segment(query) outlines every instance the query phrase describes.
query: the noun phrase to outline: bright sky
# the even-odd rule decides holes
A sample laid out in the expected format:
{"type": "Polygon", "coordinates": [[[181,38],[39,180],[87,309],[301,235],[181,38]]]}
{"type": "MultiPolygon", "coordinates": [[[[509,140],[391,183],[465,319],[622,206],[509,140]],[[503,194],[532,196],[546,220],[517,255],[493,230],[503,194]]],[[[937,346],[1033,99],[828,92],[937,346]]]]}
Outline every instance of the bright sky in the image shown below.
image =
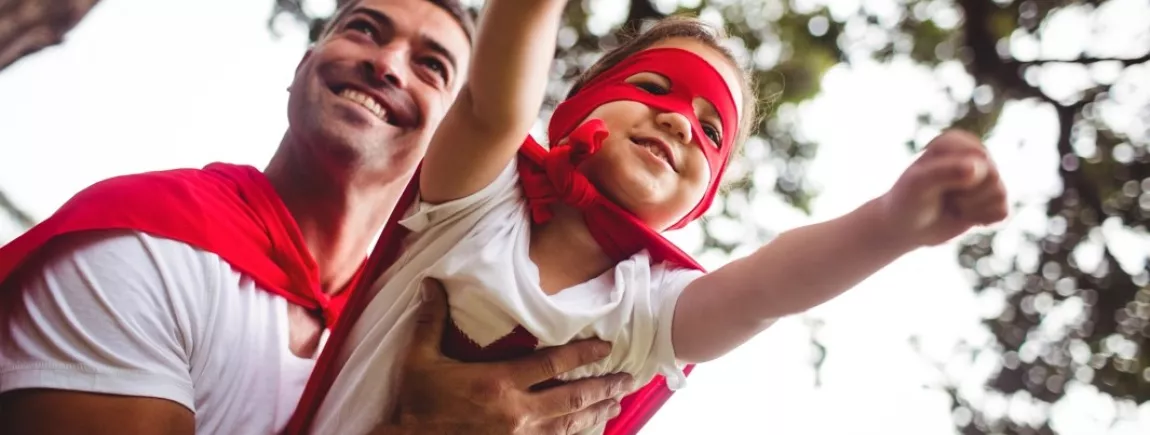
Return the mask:
{"type": "MultiPolygon", "coordinates": [[[[272,2],[105,0],[68,37],[67,43],[16,64],[0,74],[0,183],[15,202],[38,218],[45,217],[76,191],[104,177],[147,170],[200,166],[216,160],[264,166],[286,127],[286,88],[307,41],[301,29],[281,25],[285,37],[277,40],[264,28],[272,2]]],[[[688,383],[647,427],[648,434],[952,434],[947,396],[923,387],[935,383],[938,375],[908,344],[910,336],[922,336],[927,354],[943,359],[961,338],[983,342],[977,314],[994,308],[993,301],[974,297],[955,261],[955,247],[951,245],[911,253],[843,296],[802,316],[789,318],[730,355],[699,367],[688,383]],[[820,337],[829,350],[817,389],[805,318],[823,321],[820,337]]],[[[823,95],[797,111],[807,136],[821,143],[811,175],[821,188],[813,217],[802,216],[771,197],[757,198],[753,207],[758,220],[778,231],[838,215],[885,191],[912,160],[904,140],[932,133],[916,131],[915,116],[946,98],[933,73],[902,62],[889,67],[862,62],[852,68],[836,67],[826,75],[823,95]]],[[[1012,105],[1002,117],[1003,127],[988,141],[1014,198],[1038,203],[1057,188],[1052,111],[1026,103],[1012,105]]],[[[1088,388],[1081,388],[1055,412],[1057,426],[1065,434],[1150,434],[1150,404],[1116,414],[1112,406],[1088,388]]],[[[1025,209],[1011,217],[1005,241],[1017,236],[1019,228],[1046,228],[1040,213],[1025,209]]],[[[936,75],[955,78],[961,93],[961,68],[954,64],[936,75]]],[[[1144,17],[1150,7],[1134,0],[1122,2],[1144,17]]],[[[695,238],[689,228],[675,238],[690,247],[695,238]]],[[[1046,53],[1057,49],[1020,45],[1024,49],[1046,53]]],[[[1063,75],[1062,82],[1072,86],[1076,77],[1063,75]]],[[[0,240],[10,231],[0,221],[0,240]]],[[[857,0],[871,7],[884,2],[857,0]]]]}

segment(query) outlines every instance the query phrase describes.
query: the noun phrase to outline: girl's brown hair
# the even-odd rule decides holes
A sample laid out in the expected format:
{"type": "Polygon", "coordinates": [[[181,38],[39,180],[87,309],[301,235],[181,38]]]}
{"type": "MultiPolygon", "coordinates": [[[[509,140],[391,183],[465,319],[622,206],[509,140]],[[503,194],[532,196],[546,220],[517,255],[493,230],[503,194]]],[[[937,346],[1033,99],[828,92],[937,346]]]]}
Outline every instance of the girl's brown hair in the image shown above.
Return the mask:
{"type": "Polygon", "coordinates": [[[735,139],[732,156],[736,155],[743,144],[750,135],[756,122],[757,98],[754,92],[751,76],[740,67],[734,56],[729,50],[721,45],[721,41],[726,38],[725,32],[696,19],[684,17],[669,17],[657,21],[650,29],[625,37],[621,44],[603,55],[600,59],[577,78],[567,96],[569,98],[581,89],[585,84],[630,56],[666,39],[679,37],[694,39],[713,49],[729,61],[730,65],[742,73],[739,77],[739,85],[742,96],[742,113],[738,123],[738,134],[735,139]]]}

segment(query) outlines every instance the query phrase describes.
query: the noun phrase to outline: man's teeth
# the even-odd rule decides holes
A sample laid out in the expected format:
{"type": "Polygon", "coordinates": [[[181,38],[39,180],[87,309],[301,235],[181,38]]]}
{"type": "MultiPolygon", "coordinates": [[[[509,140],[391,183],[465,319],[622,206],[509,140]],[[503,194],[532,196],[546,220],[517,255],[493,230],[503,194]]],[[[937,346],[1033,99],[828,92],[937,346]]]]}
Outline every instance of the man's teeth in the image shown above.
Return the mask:
{"type": "Polygon", "coordinates": [[[390,120],[387,113],[380,104],[375,101],[372,97],[357,91],[349,88],[340,92],[340,96],[357,103],[369,110],[380,119],[390,123],[390,120]]]}

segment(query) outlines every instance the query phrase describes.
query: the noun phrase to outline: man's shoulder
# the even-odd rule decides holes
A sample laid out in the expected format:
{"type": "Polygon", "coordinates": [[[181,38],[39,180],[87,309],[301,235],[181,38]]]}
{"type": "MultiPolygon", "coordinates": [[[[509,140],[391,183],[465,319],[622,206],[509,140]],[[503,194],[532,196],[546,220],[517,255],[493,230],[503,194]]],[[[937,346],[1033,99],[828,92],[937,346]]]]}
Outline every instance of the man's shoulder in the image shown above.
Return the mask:
{"type": "Polygon", "coordinates": [[[203,281],[205,273],[214,275],[231,268],[227,262],[214,253],[203,250],[182,241],[153,235],[141,231],[121,229],[81,232],[57,238],[41,253],[40,260],[35,262],[25,273],[54,275],[62,269],[78,269],[88,276],[87,281],[102,282],[120,287],[136,280],[150,283],[140,287],[164,287],[158,285],[172,280],[183,281],[203,281]]]}
{"type": "Polygon", "coordinates": [[[224,262],[218,255],[198,248],[183,241],[154,235],[141,231],[128,229],[124,230],[112,230],[83,232],[60,238],[51,251],[56,255],[118,261],[125,267],[141,266],[151,264],[170,264],[174,267],[187,264],[193,259],[195,263],[210,262],[224,262]]]}
{"type": "MultiPolygon", "coordinates": [[[[154,199],[158,196],[169,198],[195,199],[206,194],[215,195],[237,195],[235,174],[258,174],[257,170],[249,166],[214,163],[204,168],[186,168],[163,170],[116,176],[95,183],[77,193],[68,203],[71,204],[80,201],[89,205],[93,200],[106,201],[136,201],[154,199]]],[[[197,203],[190,203],[184,205],[197,205],[197,203]]],[[[68,209],[66,204],[62,209],[68,209]]]]}
{"type": "Polygon", "coordinates": [[[252,168],[233,165],[214,164],[202,169],[178,169],[143,173],[113,177],[94,184],[74,195],[51,216],[8,244],[0,248],[0,282],[27,261],[45,254],[42,250],[50,244],[57,245],[81,233],[132,230],[172,239],[202,248],[211,248],[203,239],[228,217],[233,221],[247,219],[249,214],[245,213],[242,182],[249,182],[260,174],[252,168]]]}
{"type": "Polygon", "coordinates": [[[291,289],[310,289],[312,282],[303,282],[313,276],[297,271],[312,271],[314,267],[294,221],[272,185],[262,173],[249,166],[213,164],[201,169],[179,169],[114,177],[92,186],[75,196],[50,217],[0,249],[0,282],[24,263],[45,254],[45,247],[82,233],[130,230],[176,241],[188,251],[190,246],[218,257],[265,289],[307,303],[306,295],[295,294],[291,289]]]}
{"type": "MultiPolygon", "coordinates": [[[[77,193],[44,222],[46,229],[54,237],[65,232],[114,229],[130,229],[175,239],[202,247],[203,233],[213,233],[219,225],[232,225],[257,219],[251,209],[252,201],[267,203],[275,194],[269,183],[258,170],[249,166],[214,163],[202,169],[174,169],[117,176],[96,183],[77,193]]],[[[242,227],[249,230],[253,225],[247,224],[242,227]]]]}

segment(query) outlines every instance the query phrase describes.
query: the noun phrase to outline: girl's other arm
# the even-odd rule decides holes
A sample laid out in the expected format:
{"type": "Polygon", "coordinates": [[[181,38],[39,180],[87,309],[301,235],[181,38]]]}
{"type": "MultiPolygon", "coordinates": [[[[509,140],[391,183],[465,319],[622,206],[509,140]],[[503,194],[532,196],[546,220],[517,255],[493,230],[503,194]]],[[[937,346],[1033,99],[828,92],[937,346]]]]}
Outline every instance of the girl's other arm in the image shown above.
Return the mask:
{"type": "Polygon", "coordinates": [[[904,254],[918,247],[940,244],[957,236],[976,225],[994,223],[1005,218],[1007,208],[1005,190],[998,175],[977,138],[960,132],[948,132],[931,142],[927,150],[902,176],[886,194],[837,219],[785,232],[750,256],[733,262],[690,283],[679,297],[674,313],[672,339],[677,358],[689,362],[699,362],[717,358],[759,333],[780,317],[804,311],[832,299],[904,254]]]}
{"type": "Polygon", "coordinates": [[[672,337],[677,358],[689,362],[702,362],[716,358],[737,347],[768,327],[779,317],[800,312],[823,303],[855,285],[908,250],[883,238],[874,230],[881,215],[876,209],[882,207],[873,201],[849,214],[831,221],[787,231],[751,255],[732,262],[692,282],[682,293],[675,309],[672,337]]]}

